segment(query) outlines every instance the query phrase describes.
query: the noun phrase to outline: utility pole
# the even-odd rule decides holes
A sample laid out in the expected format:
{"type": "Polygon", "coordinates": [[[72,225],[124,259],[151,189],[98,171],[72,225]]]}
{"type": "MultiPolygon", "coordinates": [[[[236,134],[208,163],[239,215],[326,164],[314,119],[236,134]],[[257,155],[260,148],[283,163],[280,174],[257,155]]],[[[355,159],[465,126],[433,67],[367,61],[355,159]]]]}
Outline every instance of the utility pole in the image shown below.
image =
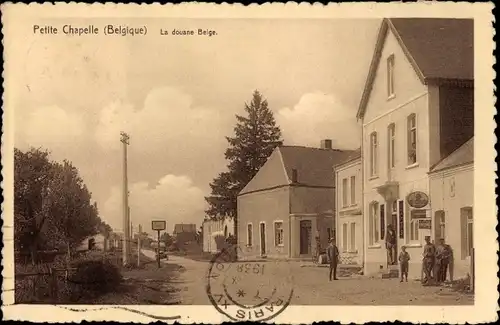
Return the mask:
{"type": "Polygon", "coordinates": [[[123,248],[122,252],[123,260],[123,266],[127,265],[129,261],[130,251],[130,233],[129,226],[130,228],[129,214],[128,195],[129,197],[128,188],[127,161],[127,147],[129,144],[129,135],[124,132],[120,132],[121,138],[120,140],[123,144],[123,208],[123,224],[124,228],[123,230],[124,234],[123,241],[123,248]]]}
{"type": "Polygon", "coordinates": [[[142,227],[139,223],[138,230],[137,248],[137,266],[140,267],[140,263],[141,245],[141,241],[142,227]]]}

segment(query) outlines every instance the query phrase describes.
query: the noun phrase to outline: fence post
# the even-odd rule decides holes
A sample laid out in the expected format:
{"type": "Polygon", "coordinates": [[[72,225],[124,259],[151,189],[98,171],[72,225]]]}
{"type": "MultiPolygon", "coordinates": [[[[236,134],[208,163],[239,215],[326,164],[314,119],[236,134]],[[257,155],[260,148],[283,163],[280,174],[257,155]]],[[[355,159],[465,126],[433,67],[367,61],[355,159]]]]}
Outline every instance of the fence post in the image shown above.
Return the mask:
{"type": "Polygon", "coordinates": [[[50,270],[50,275],[51,279],[50,284],[51,282],[51,295],[55,302],[58,298],[58,290],[57,273],[56,269],[52,268],[50,270]]]}

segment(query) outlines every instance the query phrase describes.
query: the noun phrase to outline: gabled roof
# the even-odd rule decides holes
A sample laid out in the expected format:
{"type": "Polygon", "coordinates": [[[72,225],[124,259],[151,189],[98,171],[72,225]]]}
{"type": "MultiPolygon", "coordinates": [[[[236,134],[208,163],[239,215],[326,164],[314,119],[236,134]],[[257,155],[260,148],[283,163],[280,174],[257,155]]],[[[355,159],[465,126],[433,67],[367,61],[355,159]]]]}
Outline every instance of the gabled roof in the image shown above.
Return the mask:
{"type": "Polygon", "coordinates": [[[283,163],[289,179],[292,181],[293,169],[297,170],[297,184],[302,185],[322,187],[334,187],[334,179],[333,166],[346,159],[348,156],[353,154],[353,150],[324,149],[296,146],[283,146],[279,148],[283,158],[283,163]]]}
{"type": "Polygon", "coordinates": [[[294,170],[296,170],[297,176],[297,182],[293,184],[296,186],[323,187],[334,188],[334,179],[333,166],[344,160],[356,151],[350,150],[328,149],[313,148],[302,146],[281,146],[276,149],[275,153],[280,156],[280,164],[274,165],[273,173],[284,173],[283,181],[267,187],[256,188],[256,184],[250,185],[254,179],[259,178],[261,172],[266,169],[268,164],[274,163],[276,159],[270,160],[262,167],[254,178],[238,195],[242,195],[258,191],[284,186],[292,185],[293,178],[294,170]]]}
{"type": "Polygon", "coordinates": [[[336,169],[339,167],[343,166],[355,161],[360,160],[361,160],[361,148],[358,148],[350,153],[344,160],[336,164],[334,167],[336,169]]]}
{"type": "Polygon", "coordinates": [[[431,173],[450,168],[474,162],[474,136],[470,139],[461,146],[439,162],[431,169],[431,173]]]}
{"type": "Polygon", "coordinates": [[[427,84],[430,80],[459,80],[470,81],[474,80],[474,36],[473,19],[416,18],[387,18],[382,21],[375,47],[364,90],[356,118],[363,118],[365,110],[379,63],[382,51],[388,31],[392,32],[423,84],[427,84]]]}
{"type": "Polygon", "coordinates": [[[176,234],[184,232],[192,233],[196,233],[196,225],[194,224],[177,224],[174,226],[174,230],[173,233],[176,234]]]}

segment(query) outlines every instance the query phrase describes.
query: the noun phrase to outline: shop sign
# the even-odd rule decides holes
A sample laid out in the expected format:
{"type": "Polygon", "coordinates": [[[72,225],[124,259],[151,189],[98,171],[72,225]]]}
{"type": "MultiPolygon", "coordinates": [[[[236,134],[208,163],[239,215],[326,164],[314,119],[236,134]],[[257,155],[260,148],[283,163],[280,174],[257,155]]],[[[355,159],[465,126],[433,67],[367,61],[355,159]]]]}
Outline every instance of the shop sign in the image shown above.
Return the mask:
{"type": "Polygon", "coordinates": [[[431,229],[431,219],[423,219],[419,220],[418,228],[421,229],[431,229]]]}
{"type": "Polygon", "coordinates": [[[411,219],[426,219],[427,217],[427,215],[426,210],[420,209],[412,209],[411,212],[411,219]]]}
{"type": "Polygon", "coordinates": [[[410,193],[407,197],[407,201],[410,206],[410,207],[418,209],[425,207],[429,202],[429,198],[428,195],[423,192],[419,191],[417,191],[410,193]]]}

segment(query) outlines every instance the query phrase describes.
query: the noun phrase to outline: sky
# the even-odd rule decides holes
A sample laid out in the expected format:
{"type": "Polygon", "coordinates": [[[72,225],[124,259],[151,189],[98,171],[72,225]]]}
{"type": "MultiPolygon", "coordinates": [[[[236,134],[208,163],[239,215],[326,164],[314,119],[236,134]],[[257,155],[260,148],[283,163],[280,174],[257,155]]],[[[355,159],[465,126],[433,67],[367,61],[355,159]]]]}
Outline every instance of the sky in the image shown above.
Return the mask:
{"type": "Polygon", "coordinates": [[[11,102],[15,111],[15,147],[24,150],[34,146],[49,149],[53,160],[69,159],[77,167],[98,206],[101,217],[117,231],[121,230],[122,147],[120,141],[120,131],[129,132],[128,168],[131,216],[134,227],[139,224],[147,231],[153,219],[167,220],[167,231],[171,232],[175,223],[195,223],[199,228],[207,207],[204,198],[209,192],[209,182],[227,167],[223,152],[228,147],[224,136],[231,136],[236,122],[235,114],[244,114],[244,103],[251,101],[253,90],[259,90],[268,101],[287,145],[319,146],[321,139],[333,139],[335,146],[341,148],[358,148],[359,142],[355,116],[370,64],[380,20],[315,19],[137,19],[105,21],[96,18],[85,20],[50,20],[45,23],[61,26],[65,24],[101,26],[105,23],[147,25],[147,36],[124,37],[45,35],[33,35],[31,22],[18,21],[18,36],[11,52],[16,54],[8,68],[16,70],[19,77],[11,79],[11,102]],[[208,29],[217,31],[217,36],[160,36],[159,29],[170,31],[174,29],[208,29]]]}

